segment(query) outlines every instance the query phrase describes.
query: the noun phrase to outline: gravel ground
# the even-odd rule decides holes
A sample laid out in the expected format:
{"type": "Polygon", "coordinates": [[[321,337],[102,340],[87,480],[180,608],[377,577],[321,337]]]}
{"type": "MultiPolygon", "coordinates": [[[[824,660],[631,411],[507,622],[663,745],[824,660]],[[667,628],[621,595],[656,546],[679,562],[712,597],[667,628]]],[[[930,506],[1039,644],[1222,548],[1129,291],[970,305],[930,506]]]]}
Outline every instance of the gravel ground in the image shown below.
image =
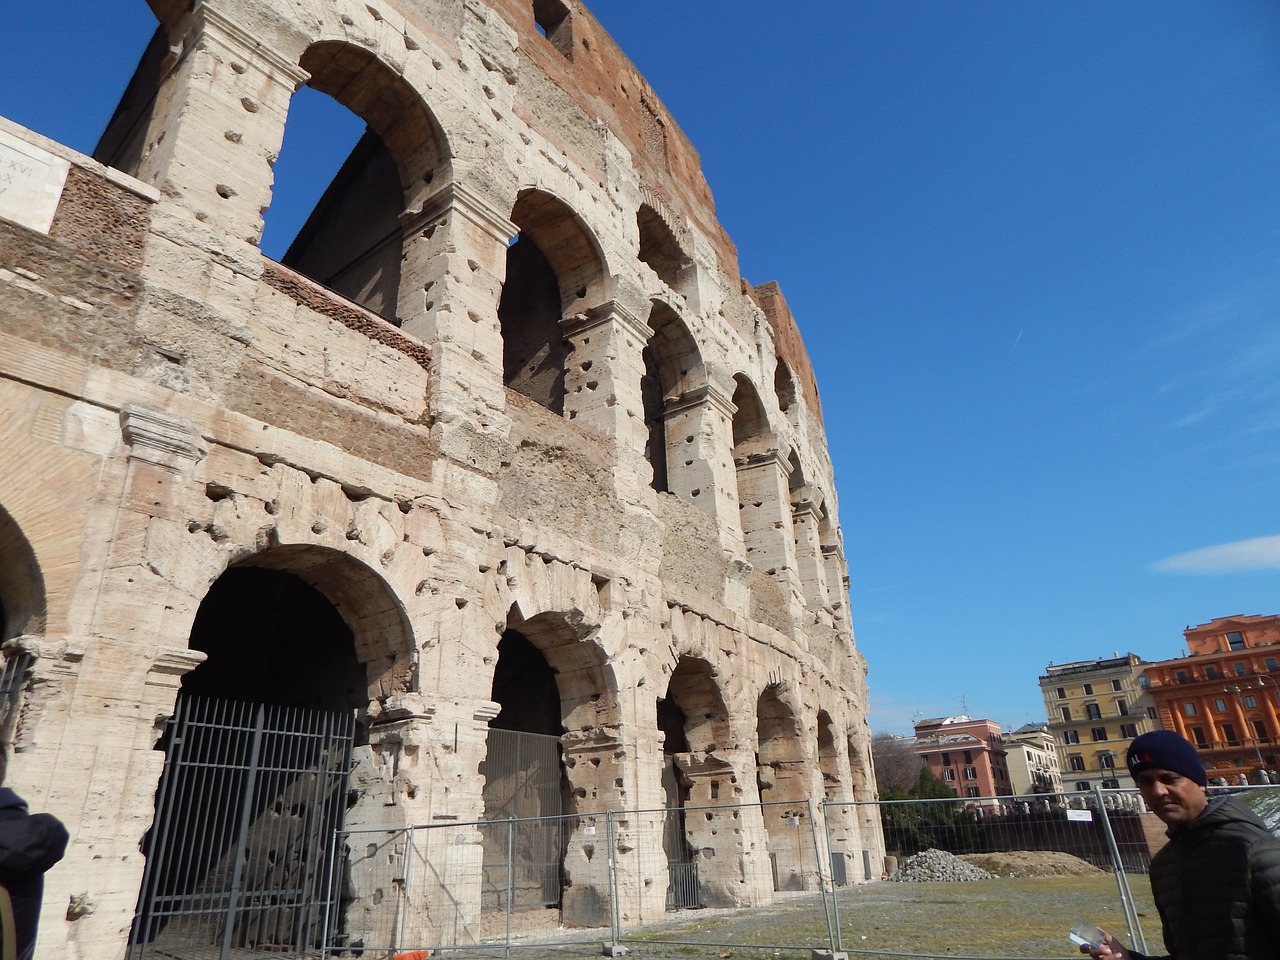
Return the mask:
{"type": "MultiPolygon", "coordinates": [[[[1065,934],[1077,918],[1084,918],[1129,941],[1113,875],[1098,872],[1091,876],[1024,877],[953,883],[878,883],[840,888],[838,904],[842,945],[852,959],[906,954],[942,958],[1080,958],[1065,934]]],[[[662,925],[624,934],[624,945],[635,960],[684,960],[691,957],[723,960],[808,959],[811,948],[827,949],[827,925],[819,894],[803,894],[751,911],[687,910],[662,925]]],[[[599,956],[607,931],[560,931],[558,945],[532,936],[511,950],[517,960],[571,960],[599,956]]],[[[1151,950],[1160,952],[1159,928],[1145,875],[1129,879],[1151,950]]],[[[503,957],[505,952],[500,948],[448,952],[451,956],[475,958],[503,957]]]]}

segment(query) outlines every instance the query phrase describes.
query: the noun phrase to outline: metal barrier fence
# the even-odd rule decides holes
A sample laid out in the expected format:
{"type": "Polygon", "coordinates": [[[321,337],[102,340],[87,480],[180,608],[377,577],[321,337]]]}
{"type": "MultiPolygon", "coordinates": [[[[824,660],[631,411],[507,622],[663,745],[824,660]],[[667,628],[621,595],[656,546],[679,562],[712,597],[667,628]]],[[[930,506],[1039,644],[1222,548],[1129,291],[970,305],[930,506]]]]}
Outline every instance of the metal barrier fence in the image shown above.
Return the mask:
{"type": "MultiPolygon", "coordinates": [[[[561,817],[435,824],[394,831],[349,831],[337,835],[336,905],[325,954],[404,960],[417,951],[507,954],[513,949],[578,947],[580,955],[616,954],[642,942],[645,956],[676,956],[694,947],[879,955],[971,957],[1070,955],[1065,933],[1077,916],[1096,921],[1142,951],[1150,938],[1160,944],[1144,874],[1163,834],[1134,792],[1096,790],[1091,793],[971,800],[753,804],[584,813],[561,817]],[[932,850],[998,869],[1005,878],[972,885],[946,882],[878,883],[932,861],[954,861],[932,850]],[[1018,864],[1038,859],[1075,867],[1083,876],[1020,880],[1018,864]],[[1021,950],[1002,954],[990,929],[995,916],[1005,940],[1016,934],[1021,950]],[[882,830],[887,856],[863,839],[882,830]]],[[[1236,788],[1272,823],[1280,819],[1280,788],[1236,788]]]]}

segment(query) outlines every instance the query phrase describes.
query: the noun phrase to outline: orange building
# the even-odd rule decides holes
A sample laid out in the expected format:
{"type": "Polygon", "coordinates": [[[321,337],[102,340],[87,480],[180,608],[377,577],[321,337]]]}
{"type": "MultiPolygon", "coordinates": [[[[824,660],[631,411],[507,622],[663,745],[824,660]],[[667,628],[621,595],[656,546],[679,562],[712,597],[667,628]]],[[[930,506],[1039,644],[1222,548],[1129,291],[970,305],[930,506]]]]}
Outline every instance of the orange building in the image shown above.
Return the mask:
{"type": "Polygon", "coordinates": [[[1196,745],[1211,777],[1224,777],[1234,781],[1243,773],[1253,782],[1261,782],[1258,770],[1278,770],[1280,761],[1280,615],[1224,617],[1184,630],[1189,656],[1152,663],[1144,670],[1148,691],[1156,705],[1161,726],[1181,734],[1196,745]]]}
{"type": "Polygon", "coordinates": [[[999,724],[985,719],[974,720],[965,715],[919,721],[915,726],[915,751],[926,763],[932,772],[947,784],[959,797],[996,797],[1012,795],[1004,742],[999,724]]]}

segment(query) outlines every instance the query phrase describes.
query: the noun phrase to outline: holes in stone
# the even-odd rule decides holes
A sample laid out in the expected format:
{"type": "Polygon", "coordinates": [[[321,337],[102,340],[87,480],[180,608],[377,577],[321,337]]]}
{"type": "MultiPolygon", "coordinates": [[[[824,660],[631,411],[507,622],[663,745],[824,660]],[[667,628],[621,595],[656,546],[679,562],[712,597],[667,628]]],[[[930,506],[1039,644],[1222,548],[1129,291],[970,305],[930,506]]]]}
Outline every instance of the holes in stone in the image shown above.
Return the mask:
{"type": "Polygon", "coordinates": [[[206,496],[210,501],[217,502],[230,498],[233,494],[233,490],[226,486],[215,483],[208,483],[206,486],[206,496]]]}

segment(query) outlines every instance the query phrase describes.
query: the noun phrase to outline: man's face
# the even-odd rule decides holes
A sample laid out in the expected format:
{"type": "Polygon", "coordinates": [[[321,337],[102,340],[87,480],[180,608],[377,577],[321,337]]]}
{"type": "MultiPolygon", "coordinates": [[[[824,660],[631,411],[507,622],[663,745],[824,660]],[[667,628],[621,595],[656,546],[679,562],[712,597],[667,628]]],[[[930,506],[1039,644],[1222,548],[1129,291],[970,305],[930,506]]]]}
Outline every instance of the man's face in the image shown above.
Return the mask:
{"type": "Polygon", "coordinates": [[[1208,803],[1204,788],[1194,781],[1173,771],[1158,769],[1149,769],[1136,774],[1134,778],[1144,800],[1155,815],[1171,828],[1179,828],[1191,822],[1203,812],[1208,803]]]}

